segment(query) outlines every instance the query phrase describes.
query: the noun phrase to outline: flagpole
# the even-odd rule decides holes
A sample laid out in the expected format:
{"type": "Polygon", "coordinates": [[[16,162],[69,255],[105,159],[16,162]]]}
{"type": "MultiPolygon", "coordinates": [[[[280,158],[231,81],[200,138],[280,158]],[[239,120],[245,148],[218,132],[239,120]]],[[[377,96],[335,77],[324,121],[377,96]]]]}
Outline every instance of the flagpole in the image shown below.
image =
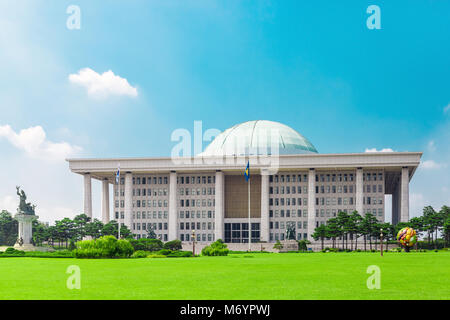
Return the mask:
{"type": "MultiPolygon", "coordinates": [[[[251,200],[250,193],[250,184],[251,180],[249,176],[248,183],[248,233],[249,231],[248,239],[248,243],[249,243],[248,247],[248,251],[251,251],[251,225],[250,216],[251,218],[250,211],[251,207],[250,204],[251,200]]],[[[250,173],[250,168],[249,170],[249,175],[250,173]]]]}

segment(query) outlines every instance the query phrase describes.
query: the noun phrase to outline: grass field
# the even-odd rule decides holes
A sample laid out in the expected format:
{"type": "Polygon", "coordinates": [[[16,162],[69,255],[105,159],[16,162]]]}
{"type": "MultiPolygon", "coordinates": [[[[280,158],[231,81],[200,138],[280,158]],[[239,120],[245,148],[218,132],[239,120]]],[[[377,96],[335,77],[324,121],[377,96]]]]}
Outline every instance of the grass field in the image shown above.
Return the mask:
{"type": "Polygon", "coordinates": [[[383,258],[377,253],[289,253],[281,254],[271,253],[235,254],[224,257],[117,259],[106,260],[29,258],[0,258],[0,299],[202,299],[450,299],[450,252],[411,252],[409,253],[386,253],[383,258]],[[81,289],[67,290],[66,282],[69,275],[65,272],[69,265],[79,265],[81,272],[81,289]],[[366,272],[368,265],[378,265],[381,270],[381,289],[369,290],[366,285],[367,278],[371,275],[366,272]]]}

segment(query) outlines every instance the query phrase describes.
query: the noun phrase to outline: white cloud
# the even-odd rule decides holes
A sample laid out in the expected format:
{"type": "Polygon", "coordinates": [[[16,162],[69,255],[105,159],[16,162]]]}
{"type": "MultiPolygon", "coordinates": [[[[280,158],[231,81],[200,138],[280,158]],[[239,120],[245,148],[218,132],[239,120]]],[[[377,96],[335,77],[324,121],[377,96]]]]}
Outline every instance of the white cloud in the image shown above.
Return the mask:
{"type": "Polygon", "coordinates": [[[138,93],[136,88],[131,86],[126,79],[114,74],[111,70],[107,71],[100,75],[100,74],[89,68],[83,68],[76,74],[69,74],[69,82],[85,87],[87,89],[88,95],[97,98],[106,98],[113,95],[118,96],[124,95],[127,96],[136,97],[138,93]]]}
{"type": "Polygon", "coordinates": [[[375,152],[394,152],[394,150],[390,148],[384,148],[380,150],[378,150],[375,148],[366,148],[365,151],[366,153],[375,152]]]}
{"type": "Polygon", "coordinates": [[[72,145],[66,142],[60,142],[58,143],[52,142],[46,139],[46,134],[44,130],[41,126],[36,126],[21,130],[17,133],[8,125],[0,126],[0,138],[3,137],[7,139],[12,145],[26,153],[29,157],[50,161],[54,161],[63,160],[69,156],[77,153],[82,150],[80,147],[72,145]]]}
{"type": "Polygon", "coordinates": [[[450,109],[450,102],[448,105],[444,107],[443,112],[445,113],[449,113],[450,109]]]}
{"type": "Polygon", "coordinates": [[[432,141],[429,141],[427,146],[429,151],[433,152],[437,149],[436,148],[434,140],[430,140],[432,141]]]}
{"type": "Polygon", "coordinates": [[[433,160],[426,160],[421,162],[421,168],[426,169],[438,169],[442,168],[446,166],[445,164],[438,163],[433,160]]]}
{"type": "Polygon", "coordinates": [[[16,212],[16,209],[18,205],[18,201],[15,197],[8,195],[1,198],[0,199],[0,211],[5,210],[6,210],[13,214],[16,212]]]}

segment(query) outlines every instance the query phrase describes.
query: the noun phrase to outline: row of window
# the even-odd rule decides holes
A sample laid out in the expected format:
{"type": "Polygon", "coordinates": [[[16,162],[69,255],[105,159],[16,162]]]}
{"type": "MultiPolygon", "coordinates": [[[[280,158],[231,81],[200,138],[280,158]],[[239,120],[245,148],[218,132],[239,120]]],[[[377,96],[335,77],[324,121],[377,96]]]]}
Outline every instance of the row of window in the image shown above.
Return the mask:
{"type": "MultiPolygon", "coordinates": [[[[164,207],[168,207],[168,201],[166,200],[152,200],[154,201],[148,200],[133,200],[132,202],[132,206],[133,208],[137,207],[138,208],[143,207],[141,208],[150,207],[157,207],[161,208],[164,207]]],[[[120,200],[120,208],[124,208],[125,206],[125,202],[124,200],[120,200]]],[[[115,208],[119,208],[119,200],[115,200],[115,208]]]]}
{"type": "MultiPolygon", "coordinates": [[[[270,233],[270,234],[269,238],[271,242],[272,241],[281,240],[281,241],[285,240],[285,233],[270,233]]],[[[303,239],[307,240],[307,233],[297,233],[297,240],[302,240],[302,236],[303,234],[303,239]]]]}
{"type": "Polygon", "coordinates": [[[151,229],[155,231],[160,230],[168,230],[168,223],[166,222],[164,223],[133,223],[132,230],[135,231],[143,230],[149,230],[151,229]]]}
{"type": "Polygon", "coordinates": [[[206,188],[204,187],[202,188],[178,188],[178,195],[194,195],[192,196],[199,195],[215,195],[215,188],[213,187],[206,188]]]}
{"type": "Polygon", "coordinates": [[[295,206],[295,205],[302,206],[307,206],[307,198],[269,198],[269,206],[295,206]]]}
{"type": "MultiPolygon", "coordinates": [[[[168,194],[168,189],[166,188],[161,188],[155,189],[157,188],[146,188],[148,189],[142,188],[133,188],[132,193],[133,196],[167,196],[168,194]]],[[[116,194],[117,196],[117,191],[116,194]]]]}
{"type": "MultiPolygon", "coordinates": [[[[148,211],[149,212],[141,211],[143,212],[137,211],[139,212],[133,212],[132,215],[133,219],[167,219],[168,217],[168,212],[166,211],[152,211],[154,212],[148,211]]],[[[119,219],[119,213],[117,210],[115,213],[115,220],[119,219]]],[[[120,213],[120,219],[124,219],[124,213],[122,210],[120,213]]]]}
{"type": "MultiPolygon", "coordinates": [[[[342,212],[349,213],[353,212],[356,208],[353,208],[349,209],[325,209],[316,209],[316,217],[336,217],[338,212],[342,212]]],[[[377,208],[371,209],[367,209],[367,208],[363,210],[366,213],[371,213],[376,216],[377,212],[380,217],[383,215],[383,209],[381,208],[375,209],[377,208]]]]}
{"type": "Polygon", "coordinates": [[[271,183],[276,182],[274,183],[282,182],[280,183],[289,182],[307,182],[308,176],[307,174],[300,174],[296,175],[294,174],[292,175],[273,175],[269,176],[269,182],[271,183]]]}
{"type": "MultiPolygon", "coordinates": [[[[315,186],[315,194],[322,193],[353,193],[356,189],[354,185],[337,185],[339,186],[331,185],[324,185],[320,186],[315,186]]],[[[309,189],[305,186],[279,186],[281,187],[275,186],[277,187],[269,187],[269,194],[307,194],[309,189]]],[[[383,187],[380,183],[380,185],[363,185],[363,191],[369,193],[383,192],[383,187]]]]}
{"type": "MultiPolygon", "coordinates": [[[[157,177],[132,177],[133,185],[139,185],[144,184],[142,185],[149,184],[168,184],[168,177],[166,176],[161,176],[157,177]]],[[[123,179],[125,178],[121,178],[121,181],[123,179]]],[[[123,184],[122,181],[121,182],[121,184],[123,184]]]]}
{"type": "Polygon", "coordinates": [[[180,211],[179,213],[179,217],[182,219],[186,218],[187,219],[193,218],[192,219],[196,218],[200,219],[201,218],[205,219],[206,218],[215,218],[215,211],[210,210],[206,211],[207,210],[204,210],[200,211],[180,211]]]}
{"type": "MultiPolygon", "coordinates": [[[[210,242],[214,241],[214,235],[213,233],[209,233],[205,234],[206,233],[202,233],[200,234],[196,234],[196,241],[206,242],[206,241],[210,242]]],[[[188,233],[186,234],[180,234],[180,240],[183,241],[192,241],[192,236],[188,233]]]]}
{"type": "MultiPolygon", "coordinates": [[[[354,173],[341,173],[337,174],[315,174],[315,182],[343,182],[354,181],[355,177],[354,173]]],[[[269,182],[273,182],[275,183],[282,182],[280,183],[288,182],[286,183],[295,182],[308,182],[308,174],[293,174],[291,175],[275,175],[269,177],[269,182]]],[[[363,173],[363,181],[383,181],[383,173],[363,173]]]]}
{"type": "MultiPolygon", "coordinates": [[[[167,242],[168,240],[168,235],[166,234],[156,234],[157,238],[162,241],[167,242]]],[[[144,238],[148,237],[147,236],[147,234],[137,234],[137,239],[144,238]]]]}
{"type": "Polygon", "coordinates": [[[215,205],[215,199],[180,199],[179,201],[180,207],[214,207],[215,205]]]}
{"type": "Polygon", "coordinates": [[[214,230],[214,222],[196,222],[198,223],[192,222],[180,222],[179,226],[180,228],[180,230],[190,230],[188,229],[195,230],[214,230]]]}
{"type": "MultiPolygon", "coordinates": [[[[315,204],[319,206],[330,205],[355,205],[355,197],[345,197],[343,198],[339,197],[335,198],[325,197],[315,198],[315,204]]],[[[269,198],[269,206],[307,206],[307,198],[269,198]]],[[[384,197],[371,197],[363,197],[363,204],[372,205],[379,205],[383,204],[384,197]]]]}
{"type": "MultiPolygon", "coordinates": [[[[269,224],[269,229],[282,229],[284,230],[289,224],[293,224],[295,227],[295,222],[293,221],[286,221],[288,222],[280,221],[270,221],[269,224]]],[[[297,221],[297,229],[307,229],[307,221],[297,221]]]]}
{"type": "Polygon", "coordinates": [[[197,183],[198,184],[208,184],[215,183],[215,176],[191,176],[193,177],[187,176],[179,176],[181,177],[177,177],[177,184],[193,184],[197,183]]]}
{"type": "Polygon", "coordinates": [[[270,218],[274,217],[278,218],[276,217],[307,217],[308,213],[308,212],[305,208],[303,211],[300,209],[295,210],[291,210],[287,209],[288,210],[269,210],[269,216],[270,218]]]}
{"type": "MultiPolygon", "coordinates": [[[[314,179],[318,182],[339,182],[354,181],[354,174],[340,173],[338,174],[316,174],[314,179]]],[[[179,176],[177,179],[177,184],[207,184],[215,183],[215,176],[179,176]]],[[[276,182],[274,183],[283,182],[308,182],[308,174],[293,174],[291,175],[271,175],[269,178],[269,182],[276,182]]],[[[133,177],[132,180],[133,185],[158,184],[168,184],[168,176],[156,176],[154,177],[133,177]]],[[[383,173],[363,173],[363,181],[383,181],[383,173]]],[[[123,176],[120,180],[120,184],[124,185],[124,179],[123,176]]]]}

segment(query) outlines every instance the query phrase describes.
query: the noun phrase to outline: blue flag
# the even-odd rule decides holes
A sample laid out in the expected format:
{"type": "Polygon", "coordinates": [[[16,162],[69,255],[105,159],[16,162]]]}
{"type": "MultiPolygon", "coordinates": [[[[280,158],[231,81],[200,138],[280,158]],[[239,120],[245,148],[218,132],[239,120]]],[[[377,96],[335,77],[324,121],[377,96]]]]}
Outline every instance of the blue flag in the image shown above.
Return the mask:
{"type": "Polygon", "coordinates": [[[116,184],[119,184],[120,170],[120,166],[119,164],[118,169],[116,175],[116,184]]]}
{"type": "Polygon", "coordinates": [[[247,183],[250,178],[249,163],[249,161],[248,161],[244,174],[246,181],[247,183]]]}

